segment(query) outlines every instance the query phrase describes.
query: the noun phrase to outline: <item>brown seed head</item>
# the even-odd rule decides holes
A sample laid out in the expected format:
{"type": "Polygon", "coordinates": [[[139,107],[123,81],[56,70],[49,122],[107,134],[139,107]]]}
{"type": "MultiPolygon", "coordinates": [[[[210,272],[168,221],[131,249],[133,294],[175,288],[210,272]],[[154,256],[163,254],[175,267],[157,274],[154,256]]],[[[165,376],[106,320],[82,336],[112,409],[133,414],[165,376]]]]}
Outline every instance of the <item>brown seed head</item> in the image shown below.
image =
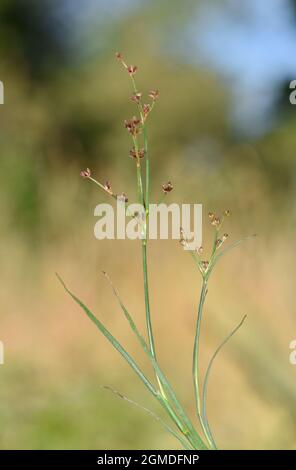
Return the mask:
{"type": "Polygon", "coordinates": [[[82,170],[80,173],[80,176],[83,178],[89,178],[91,176],[91,172],[89,168],[86,168],[86,170],[82,170]]]}
{"type": "Polygon", "coordinates": [[[216,248],[218,248],[222,245],[223,241],[222,239],[217,239],[216,242],[216,248]]]}
{"type": "Polygon", "coordinates": [[[108,181],[106,181],[104,185],[105,190],[109,192],[110,193],[112,193],[111,183],[108,181]]]}
{"type": "Polygon", "coordinates": [[[143,107],[143,112],[145,116],[146,117],[149,113],[151,109],[151,106],[148,104],[144,104],[143,107]]]}
{"type": "Polygon", "coordinates": [[[125,67],[123,68],[128,69],[128,67],[124,59],[123,55],[119,52],[118,51],[115,55],[119,62],[121,62],[121,64],[125,67]]]}
{"type": "Polygon", "coordinates": [[[163,192],[166,194],[172,191],[173,190],[173,186],[171,182],[169,180],[168,182],[163,184],[162,187],[163,192]]]}
{"type": "Polygon", "coordinates": [[[137,66],[129,65],[127,69],[129,74],[132,76],[135,75],[136,71],[137,73],[138,68],[137,66]]]}
{"type": "Polygon", "coordinates": [[[131,149],[129,153],[131,157],[135,159],[140,158],[140,159],[144,158],[145,154],[145,150],[143,149],[138,150],[138,154],[135,148],[134,148],[132,149],[131,149]]]}
{"type": "Polygon", "coordinates": [[[148,96],[154,101],[157,99],[158,99],[159,95],[159,90],[152,90],[150,91],[148,96]]]}
{"type": "Polygon", "coordinates": [[[206,271],[209,265],[209,261],[202,261],[201,265],[202,263],[202,266],[203,270],[204,268],[204,271],[206,271]]]}
{"type": "Polygon", "coordinates": [[[224,233],[222,237],[223,242],[227,239],[229,235],[226,233],[224,233]]]}
{"type": "Polygon", "coordinates": [[[203,251],[203,247],[201,245],[197,250],[198,255],[202,255],[203,251]]]}
{"type": "Polygon", "coordinates": [[[137,158],[137,153],[135,149],[134,148],[130,150],[129,153],[130,156],[135,159],[137,158]]]}
{"type": "Polygon", "coordinates": [[[210,212],[209,211],[208,216],[211,222],[213,220],[215,216],[214,213],[210,212]]]}
{"type": "Polygon", "coordinates": [[[133,94],[130,99],[134,102],[138,104],[139,104],[141,99],[142,93],[138,92],[138,93],[133,94]]]}
{"type": "Polygon", "coordinates": [[[184,232],[182,227],[180,227],[180,238],[179,242],[181,245],[181,246],[185,247],[187,245],[187,241],[184,235],[184,232]]]}
{"type": "Polygon", "coordinates": [[[117,195],[117,199],[121,202],[127,203],[128,201],[128,199],[125,193],[123,192],[117,195]]]}
{"type": "Polygon", "coordinates": [[[223,215],[227,217],[231,215],[231,211],[227,209],[227,211],[226,209],[223,213],[223,215]]]}
{"type": "Polygon", "coordinates": [[[211,221],[211,224],[216,227],[218,227],[220,225],[221,221],[222,220],[218,217],[214,217],[211,221]]]}
{"type": "Polygon", "coordinates": [[[139,125],[141,121],[135,117],[134,117],[130,120],[125,120],[124,123],[125,128],[127,129],[130,134],[134,136],[138,134],[140,131],[140,127],[139,125]]]}

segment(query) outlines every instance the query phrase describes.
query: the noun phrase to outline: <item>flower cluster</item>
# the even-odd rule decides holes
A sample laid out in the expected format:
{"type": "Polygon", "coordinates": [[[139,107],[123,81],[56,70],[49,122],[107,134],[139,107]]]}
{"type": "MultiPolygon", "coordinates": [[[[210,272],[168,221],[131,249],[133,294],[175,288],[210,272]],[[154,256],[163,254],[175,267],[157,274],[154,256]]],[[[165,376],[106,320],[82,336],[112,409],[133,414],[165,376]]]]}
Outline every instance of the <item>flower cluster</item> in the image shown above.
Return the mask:
{"type": "Polygon", "coordinates": [[[128,199],[125,193],[123,192],[119,194],[114,193],[112,189],[112,187],[110,181],[106,181],[103,185],[91,176],[91,172],[89,168],[85,168],[87,169],[80,171],[80,176],[85,179],[89,179],[96,184],[109,195],[113,197],[113,198],[123,202],[126,203],[128,202],[128,199]]]}
{"type": "Polygon", "coordinates": [[[111,194],[113,194],[112,187],[111,188],[111,183],[108,181],[106,181],[104,185],[105,190],[111,194]]]}
{"type": "Polygon", "coordinates": [[[121,193],[116,196],[118,201],[125,203],[126,203],[128,202],[128,198],[124,192],[121,193]]]}
{"type": "Polygon", "coordinates": [[[133,149],[130,150],[129,154],[132,158],[137,159],[139,158],[140,159],[144,158],[145,154],[145,152],[144,148],[136,150],[134,146],[133,149]]]}
{"type": "Polygon", "coordinates": [[[169,180],[168,182],[163,184],[162,187],[162,191],[165,193],[163,194],[167,194],[169,193],[173,190],[173,186],[171,182],[169,180]]]}
{"type": "MultiPolygon", "coordinates": [[[[125,359],[164,409],[176,427],[172,428],[164,422],[166,429],[180,441],[185,450],[217,449],[208,421],[206,406],[206,391],[209,374],[213,361],[222,347],[228,340],[241,326],[245,319],[245,315],[239,324],[226,338],[215,351],[206,370],[202,381],[199,365],[200,333],[204,306],[207,295],[210,276],[217,262],[225,253],[239,244],[248,237],[228,245],[225,249],[218,251],[221,246],[228,238],[228,234],[221,231],[225,218],[230,215],[230,210],[225,210],[220,216],[212,212],[208,213],[210,224],[214,228],[212,248],[208,256],[204,256],[204,251],[202,245],[195,249],[191,239],[187,238],[182,227],[180,227],[180,243],[191,255],[202,277],[202,284],[197,312],[196,332],[194,341],[192,371],[197,415],[203,436],[194,426],[176,397],[174,390],[159,367],[155,348],[151,318],[148,282],[147,253],[147,226],[149,222],[150,176],[149,152],[146,122],[159,96],[158,90],[151,90],[148,95],[151,101],[149,104],[142,102],[142,94],[136,87],[135,76],[138,70],[137,66],[127,64],[120,52],[115,55],[130,77],[133,89],[131,100],[137,107],[137,117],[124,121],[124,125],[132,139],[132,147],[128,154],[136,163],[136,177],[138,194],[141,210],[131,210],[131,206],[127,206],[128,198],[124,192],[118,194],[114,193],[110,182],[101,183],[94,179],[89,167],[79,173],[82,178],[91,180],[107,194],[125,205],[126,215],[135,218],[140,231],[142,247],[142,259],[147,337],[149,344],[145,341],[136,326],[132,317],[121,300],[111,281],[105,273],[124,315],[138,339],[156,375],[155,383],[151,382],[143,373],[137,364],[121,344],[92,313],[65,285],[63,281],[59,278],[66,290],[79,305],[100,331],[125,359]],[[145,165],[143,169],[141,163],[145,157],[145,165]],[[142,177],[145,171],[145,179],[142,177]]],[[[161,185],[165,198],[173,189],[173,184],[169,181],[161,185]]],[[[121,398],[126,398],[118,392],[114,391],[121,398]]]]}
{"type": "Polygon", "coordinates": [[[182,247],[186,247],[188,243],[188,239],[185,237],[183,228],[181,226],[180,228],[180,239],[179,241],[182,247]]]}
{"type": "MultiPolygon", "coordinates": [[[[134,141],[136,140],[138,136],[142,131],[144,127],[147,118],[154,106],[155,102],[159,96],[159,90],[150,90],[148,97],[153,101],[149,103],[142,102],[143,92],[138,91],[136,85],[134,77],[138,70],[138,67],[134,65],[128,65],[125,60],[122,54],[119,52],[115,54],[119,61],[123,66],[130,76],[131,78],[134,91],[133,95],[129,98],[137,105],[139,114],[139,118],[135,117],[129,120],[124,120],[124,125],[127,130],[131,135],[134,141]]],[[[130,155],[137,160],[137,164],[139,165],[139,160],[144,157],[145,153],[141,151],[137,152],[134,148],[130,153],[130,155]]]]}
{"type": "Polygon", "coordinates": [[[231,215],[230,210],[228,210],[228,209],[223,212],[222,216],[218,216],[211,212],[210,211],[208,215],[211,225],[215,227],[217,230],[220,229],[223,223],[225,217],[227,217],[231,215]]]}
{"type": "Polygon", "coordinates": [[[158,99],[159,95],[159,90],[152,90],[150,91],[148,96],[154,101],[156,101],[158,99]]]}
{"type": "Polygon", "coordinates": [[[133,137],[134,137],[141,132],[141,128],[140,123],[141,123],[140,119],[139,119],[134,116],[132,119],[124,121],[124,126],[133,137]]]}
{"type": "Polygon", "coordinates": [[[222,237],[217,239],[215,243],[216,244],[216,248],[218,248],[225,242],[229,235],[227,234],[229,233],[224,233],[222,237]]]}
{"type": "MultiPolygon", "coordinates": [[[[202,259],[203,251],[203,247],[201,246],[195,250],[191,250],[191,254],[195,260],[203,279],[207,279],[210,273],[215,262],[216,254],[216,250],[219,249],[229,236],[227,232],[219,236],[220,231],[224,221],[224,218],[230,216],[230,210],[225,210],[222,215],[223,216],[218,216],[211,212],[208,214],[211,225],[215,228],[215,233],[214,242],[211,255],[208,260],[206,259],[202,259]]],[[[180,243],[184,248],[188,247],[189,240],[185,237],[183,229],[181,227],[180,232],[180,243]]],[[[168,187],[170,187],[169,184],[171,183],[167,183],[168,187]]]]}
{"type": "MultiPolygon", "coordinates": [[[[153,89],[148,92],[148,97],[151,103],[142,101],[143,96],[142,92],[138,91],[135,80],[135,76],[138,70],[137,65],[128,65],[122,54],[120,52],[116,53],[116,57],[128,73],[131,79],[133,88],[133,93],[130,98],[132,102],[136,104],[138,111],[138,116],[134,115],[131,119],[126,119],[124,122],[124,126],[132,138],[133,146],[129,152],[130,157],[136,161],[137,166],[141,171],[141,160],[143,160],[147,152],[147,148],[145,144],[145,135],[144,131],[147,118],[151,112],[159,96],[159,89],[153,89]],[[139,145],[141,144],[140,140],[143,140],[143,145],[139,145]],[[144,138],[140,137],[143,132],[144,138]]],[[[113,192],[110,182],[108,181],[104,184],[101,183],[92,178],[90,168],[85,168],[87,169],[80,172],[81,177],[92,180],[95,183],[108,194],[117,199],[126,203],[129,201],[125,193],[117,194],[113,192]]],[[[166,183],[163,183],[161,187],[162,191],[165,195],[171,192],[174,188],[170,180],[166,183]]]]}
{"type": "Polygon", "coordinates": [[[123,53],[117,52],[116,54],[116,58],[121,62],[124,67],[128,72],[131,75],[135,75],[135,74],[137,71],[137,66],[131,65],[127,65],[122,54],[123,53]]]}
{"type": "Polygon", "coordinates": [[[80,176],[83,178],[89,178],[91,175],[91,170],[88,168],[85,169],[87,170],[83,170],[80,172],[80,176]]]}

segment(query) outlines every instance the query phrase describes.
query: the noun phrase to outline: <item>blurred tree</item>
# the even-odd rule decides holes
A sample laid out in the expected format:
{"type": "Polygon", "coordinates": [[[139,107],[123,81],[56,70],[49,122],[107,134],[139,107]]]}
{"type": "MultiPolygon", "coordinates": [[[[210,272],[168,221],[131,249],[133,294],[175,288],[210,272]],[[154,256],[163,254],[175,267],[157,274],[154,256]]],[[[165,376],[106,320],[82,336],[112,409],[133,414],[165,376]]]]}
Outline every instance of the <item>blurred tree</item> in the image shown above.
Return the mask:
{"type": "Polygon", "coordinates": [[[48,78],[57,66],[64,64],[67,59],[67,49],[63,44],[63,40],[57,31],[60,26],[54,19],[53,11],[54,3],[47,0],[38,1],[34,0],[2,0],[0,7],[0,42],[1,54],[10,57],[16,56],[22,59],[28,66],[32,78],[48,78]]]}

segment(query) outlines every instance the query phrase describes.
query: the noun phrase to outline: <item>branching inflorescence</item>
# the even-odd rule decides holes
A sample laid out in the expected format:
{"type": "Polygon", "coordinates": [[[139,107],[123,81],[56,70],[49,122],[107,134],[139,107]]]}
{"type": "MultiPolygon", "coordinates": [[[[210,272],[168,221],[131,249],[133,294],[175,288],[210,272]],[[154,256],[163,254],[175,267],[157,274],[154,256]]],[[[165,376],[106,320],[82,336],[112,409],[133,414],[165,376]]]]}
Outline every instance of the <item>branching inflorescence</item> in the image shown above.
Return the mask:
{"type": "MultiPolygon", "coordinates": [[[[146,408],[141,407],[161,423],[181,444],[183,448],[190,450],[195,449],[218,449],[208,422],[206,404],[208,379],[212,365],[220,349],[240,327],[243,323],[245,316],[238,325],[220,345],[213,355],[205,374],[202,387],[200,378],[199,357],[200,331],[204,305],[208,289],[209,278],[214,268],[223,255],[249,237],[222,248],[228,237],[228,233],[222,233],[223,222],[230,214],[229,210],[224,211],[221,217],[209,212],[209,219],[214,231],[214,239],[212,249],[208,260],[202,259],[203,251],[202,247],[189,252],[193,259],[202,278],[202,284],[197,311],[196,329],[194,342],[192,370],[197,416],[202,432],[198,431],[179,400],[175,392],[159,364],[156,353],[151,317],[149,294],[147,256],[147,227],[149,223],[150,181],[150,164],[148,142],[147,122],[159,96],[158,90],[151,90],[148,95],[149,103],[144,103],[142,93],[138,90],[135,79],[138,68],[126,63],[121,53],[117,53],[116,57],[131,78],[132,92],[131,101],[137,106],[137,115],[125,121],[124,126],[131,136],[132,144],[129,154],[136,164],[136,174],[138,201],[144,208],[144,220],[142,224],[143,235],[141,239],[144,292],[147,334],[148,342],[140,333],[132,317],[122,301],[118,293],[108,275],[104,273],[118,301],[122,311],[132,330],[149,360],[155,375],[155,384],[147,378],[135,361],[115,337],[110,333],[96,316],[87,308],[85,304],[68,289],[61,277],[57,275],[65,289],[118,352],[120,353],[167,414],[168,421],[163,420],[146,408]]],[[[128,199],[125,193],[115,194],[109,181],[103,184],[92,177],[91,171],[87,168],[80,173],[83,178],[88,179],[97,185],[109,196],[126,204],[128,199]]],[[[172,191],[173,186],[170,181],[161,185],[164,196],[172,191]]],[[[182,228],[180,228],[180,244],[185,247],[188,242],[182,228]]],[[[119,397],[125,399],[130,403],[137,404],[116,391],[109,388],[119,397]]]]}

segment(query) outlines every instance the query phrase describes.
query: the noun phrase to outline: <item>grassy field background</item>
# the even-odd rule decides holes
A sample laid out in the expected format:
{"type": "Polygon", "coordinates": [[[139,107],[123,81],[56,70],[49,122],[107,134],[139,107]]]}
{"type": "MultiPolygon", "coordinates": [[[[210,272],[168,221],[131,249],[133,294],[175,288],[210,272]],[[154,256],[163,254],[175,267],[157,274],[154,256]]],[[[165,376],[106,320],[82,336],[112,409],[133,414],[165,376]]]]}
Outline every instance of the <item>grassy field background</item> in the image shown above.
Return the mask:
{"type": "MultiPolygon", "coordinates": [[[[97,241],[93,234],[95,204],[107,201],[106,196],[79,177],[80,170],[88,165],[100,181],[110,179],[115,190],[125,191],[132,201],[136,191],[133,161],[128,157],[129,141],[121,122],[133,114],[128,80],[113,57],[119,47],[139,68],[138,82],[141,89],[160,88],[161,96],[150,125],[153,202],[160,200],[162,183],[170,179],[175,186],[170,201],[203,203],[205,247],[209,246],[213,231],[207,221],[207,211],[232,210],[226,229],[231,241],[256,232],[259,236],[233,251],[220,262],[210,283],[202,332],[202,366],[204,370],[214,349],[246,313],[248,319],[238,334],[225,348],[214,367],[209,389],[209,417],[219,447],[229,449],[292,449],[296,447],[295,384],[296,369],[289,362],[289,344],[296,336],[295,297],[295,131],[295,113],[277,111],[278,124],[259,136],[246,138],[234,132],[229,123],[231,103],[229,91],[211,70],[184,62],[177,56],[163,54],[154,42],[162,33],[173,39],[174,14],[170,22],[161,15],[166,2],[151,2],[151,8],[145,7],[98,29],[94,37],[103,38],[98,51],[70,65],[47,51],[49,39],[44,42],[45,57],[37,54],[17,20],[17,4],[3,2],[2,11],[1,79],[5,85],[5,105],[0,107],[0,203],[1,213],[0,278],[0,337],[5,347],[5,364],[0,367],[0,449],[43,449],[156,449],[177,448],[178,444],[161,427],[142,411],[119,400],[101,387],[108,385],[162,414],[133,373],[65,293],[55,277],[56,270],[72,289],[124,343],[150,376],[151,372],[128,327],[101,271],[107,271],[138,324],[144,330],[144,304],[139,243],[129,241],[97,241]]],[[[194,417],[194,401],[191,377],[191,359],[200,279],[189,257],[175,241],[152,241],[149,246],[149,257],[152,315],[160,361],[190,413],[194,417]]]]}

